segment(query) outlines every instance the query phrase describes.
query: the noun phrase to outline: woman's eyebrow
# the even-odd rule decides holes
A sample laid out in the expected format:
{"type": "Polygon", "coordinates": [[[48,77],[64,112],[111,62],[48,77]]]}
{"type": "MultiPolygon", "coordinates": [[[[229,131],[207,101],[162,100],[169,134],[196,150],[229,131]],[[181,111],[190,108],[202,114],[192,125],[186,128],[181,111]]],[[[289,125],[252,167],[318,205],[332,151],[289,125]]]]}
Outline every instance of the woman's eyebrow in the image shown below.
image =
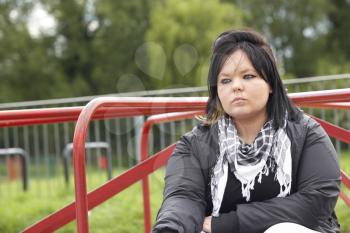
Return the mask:
{"type": "Polygon", "coordinates": [[[242,68],[244,69],[240,69],[233,71],[235,72],[231,71],[221,71],[218,76],[229,76],[235,73],[241,74],[250,73],[257,73],[254,69],[250,68],[242,68]]]}
{"type": "Polygon", "coordinates": [[[244,73],[248,73],[251,72],[256,73],[256,71],[254,69],[250,68],[245,68],[237,70],[240,74],[244,73]]]}

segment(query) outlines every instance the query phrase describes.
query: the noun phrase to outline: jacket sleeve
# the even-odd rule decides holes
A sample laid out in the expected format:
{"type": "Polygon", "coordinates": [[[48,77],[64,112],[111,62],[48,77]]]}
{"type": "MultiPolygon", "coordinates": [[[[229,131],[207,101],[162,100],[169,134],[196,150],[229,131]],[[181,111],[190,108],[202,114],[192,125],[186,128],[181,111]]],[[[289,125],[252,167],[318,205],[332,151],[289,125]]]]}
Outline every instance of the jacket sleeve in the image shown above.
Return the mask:
{"type": "MultiPolygon", "coordinates": [[[[327,226],[332,224],[332,220],[331,215],[334,210],[339,193],[341,179],[339,166],[336,152],[328,136],[323,129],[318,123],[313,123],[308,130],[300,160],[297,175],[297,191],[289,196],[285,197],[277,197],[261,202],[254,202],[246,204],[241,204],[237,206],[237,211],[228,213],[213,220],[215,225],[229,216],[233,218],[238,217],[239,226],[240,232],[255,233],[260,233],[265,231],[268,227],[281,222],[290,222],[297,223],[312,229],[323,232],[334,232],[332,231],[327,231],[327,226]]],[[[213,229],[213,233],[216,233],[213,229]]]]}
{"type": "Polygon", "coordinates": [[[161,207],[158,213],[156,223],[152,232],[155,233],[175,232],[182,233],[199,233],[202,229],[204,218],[206,204],[205,199],[205,183],[200,164],[193,150],[194,146],[192,146],[188,137],[185,136],[181,138],[168,162],[166,170],[164,194],[164,199],[161,207]]]}

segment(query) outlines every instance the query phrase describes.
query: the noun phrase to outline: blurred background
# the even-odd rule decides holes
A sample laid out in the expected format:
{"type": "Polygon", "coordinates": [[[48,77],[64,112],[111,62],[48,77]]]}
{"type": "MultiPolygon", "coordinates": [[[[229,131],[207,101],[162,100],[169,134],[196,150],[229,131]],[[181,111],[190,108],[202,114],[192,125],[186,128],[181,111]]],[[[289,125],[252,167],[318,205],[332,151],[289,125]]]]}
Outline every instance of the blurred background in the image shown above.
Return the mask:
{"type": "MultiPolygon", "coordinates": [[[[101,95],[124,96],[207,96],[206,84],[211,47],[218,34],[227,29],[252,28],[262,33],[272,45],[283,81],[289,93],[344,88],[350,87],[350,0],[119,0],[0,0],[0,110],[82,106],[95,97],[101,95]]],[[[74,200],[72,158],[72,144],[75,122],[0,127],[0,206],[6,206],[0,210],[0,232],[18,232],[74,200]]],[[[88,190],[92,190],[113,177],[117,176],[140,161],[140,133],[146,116],[93,121],[90,125],[87,140],[87,174],[88,190]]],[[[137,183],[89,213],[90,232],[113,233],[143,232],[143,215],[141,186],[137,183]]],[[[177,141],[179,137],[199,123],[195,119],[191,119],[154,125],[149,136],[149,151],[150,155],[177,141]]],[[[308,113],[350,130],[350,111],[330,109],[319,109],[303,108],[308,113]]],[[[151,189],[152,221],[154,220],[162,200],[164,169],[160,169],[150,176],[151,189]]],[[[350,175],[350,146],[337,140],[331,139],[339,155],[342,169],[350,175]]],[[[350,232],[350,209],[341,199],[337,205],[337,213],[340,220],[342,232],[350,232]]],[[[58,231],[68,233],[75,232],[75,221],[58,231]]]]}
{"type": "Polygon", "coordinates": [[[0,103],[8,102],[92,95],[205,85],[211,45],[218,34],[226,29],[250,27],[260,31],[274,47],[283,79],[345,73],[350,73],[350,44],[347,40],[350,36],[350,0],[307,0],[303,1],[267,0],[134,0],[123,1],[116,0],[0,0],[0,76],[1,80],[0,103]]]}

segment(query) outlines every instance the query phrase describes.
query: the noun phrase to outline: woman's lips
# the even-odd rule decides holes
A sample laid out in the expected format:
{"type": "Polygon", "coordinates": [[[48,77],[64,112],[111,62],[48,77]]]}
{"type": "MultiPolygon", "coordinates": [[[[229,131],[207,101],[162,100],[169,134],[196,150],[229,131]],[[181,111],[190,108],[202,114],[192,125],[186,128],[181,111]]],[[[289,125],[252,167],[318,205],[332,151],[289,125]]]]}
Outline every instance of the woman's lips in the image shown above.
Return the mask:
{"type": "Polygon", "coordinates": [[[245,99],[241,97],[237,97],[235,98],[234,98],[232,102],[235,103],[242,102],[246,100],[247,99],[245,99]]]}

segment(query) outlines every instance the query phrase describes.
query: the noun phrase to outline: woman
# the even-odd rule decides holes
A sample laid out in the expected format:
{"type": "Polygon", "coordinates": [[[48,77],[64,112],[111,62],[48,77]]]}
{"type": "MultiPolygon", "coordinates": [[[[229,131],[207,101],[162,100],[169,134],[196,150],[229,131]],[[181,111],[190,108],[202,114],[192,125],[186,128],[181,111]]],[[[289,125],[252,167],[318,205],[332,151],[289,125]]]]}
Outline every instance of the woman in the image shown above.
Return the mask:
{"type": "Polygon", "coordinates": [[[208,98],[206,122],[198,126],[180,139],[173,154],[168,162],[165,179],[164,199],[153,230],[154,233],[164,232],[192,233],[205,232],[222,233],[245,232],[249,233],[276,232],[316,232],[339,232],[339,226],[334,211],[339,192],[341,177],[336,153],[330,140],[320,125],[297,109],[288,98],[277,70],[276,63],[271,49],[259,33],[249,30],[223,32],[214,43],[208,79],[209,99],[208,98]]]}

